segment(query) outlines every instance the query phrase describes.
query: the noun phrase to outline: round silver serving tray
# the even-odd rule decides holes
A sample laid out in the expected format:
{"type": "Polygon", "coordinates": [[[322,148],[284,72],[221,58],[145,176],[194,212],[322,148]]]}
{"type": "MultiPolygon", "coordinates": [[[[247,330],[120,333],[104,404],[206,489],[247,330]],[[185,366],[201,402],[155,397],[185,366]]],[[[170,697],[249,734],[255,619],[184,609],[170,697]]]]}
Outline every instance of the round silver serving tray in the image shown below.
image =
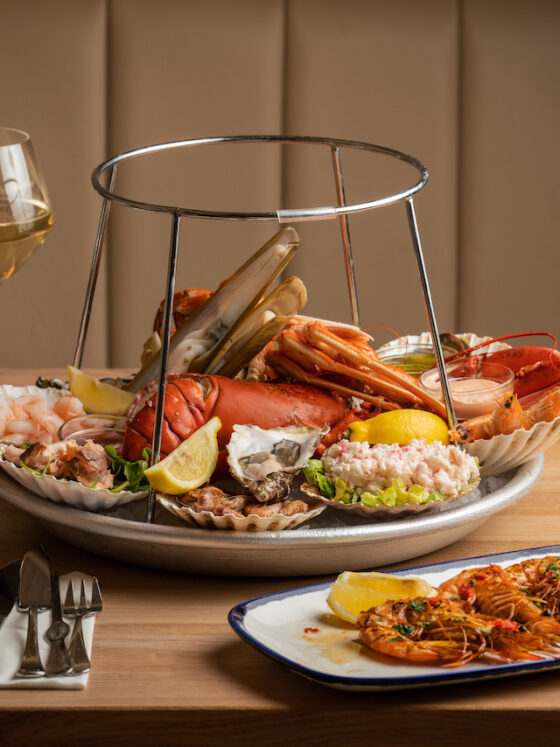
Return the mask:
{"type": "Polygon", "coordinates": [[[0,496],[13,505],[35,517],[55,535],[70,543],[95,553],[129,563],[168,570],[217,575],[258,576],[296,576],[337,573],[343,570],[362,570],[411,559],[446,546],[469,534],[493,514],[516,502],[537,483],[542,471],[545,458],[540,454],[516,469],[481,482],[487,493],[481,497],[466,496],[440,511],[397,521],[369,521],[363,518],[338,519],[339,512],[328,509],[312,522],[291,530],[257,533],[191,528],[159,508],[155,524],[144,523],[146,501],[141,500],[103,514],[78,510],[31,494],[4,474],[0,474],[0,496]]]}

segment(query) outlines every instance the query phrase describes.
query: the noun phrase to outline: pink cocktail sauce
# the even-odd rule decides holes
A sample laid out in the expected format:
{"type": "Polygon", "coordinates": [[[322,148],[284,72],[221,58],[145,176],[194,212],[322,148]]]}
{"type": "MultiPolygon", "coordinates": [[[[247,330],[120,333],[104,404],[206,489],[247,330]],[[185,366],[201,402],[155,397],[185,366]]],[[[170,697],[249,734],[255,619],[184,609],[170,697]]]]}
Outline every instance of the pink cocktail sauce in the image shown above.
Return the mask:
{"type": "MultiPolygon", "coordinates": [[[[449,378],[449,386],[456,417],[461,420],[492,412],[501,400],[504,391],[503,383],[482,377],[480,378],[449,378]]],[[[439,384],[439,374],[435,371],[433,378],[427,384],[432,392],[439,384]]],[[[436,395],[441,395],[441,388],[436,395]]]]}

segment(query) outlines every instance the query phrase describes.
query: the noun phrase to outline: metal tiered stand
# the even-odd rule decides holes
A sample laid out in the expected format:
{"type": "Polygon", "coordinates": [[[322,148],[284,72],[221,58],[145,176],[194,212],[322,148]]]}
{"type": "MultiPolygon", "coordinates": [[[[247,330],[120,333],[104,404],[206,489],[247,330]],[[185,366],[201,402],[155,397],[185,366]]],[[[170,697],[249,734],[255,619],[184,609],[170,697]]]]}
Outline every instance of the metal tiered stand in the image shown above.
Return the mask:
{"type": "MultiPolygon", "coordinates": [[[[424,187],[428,179],[428,172],[422,163],[413,157],[395,150],[362,142],[327,138],[296,136],[258,135],[217,137],[176,141],[144,147],[117,155],[98,166],[92,174],[93,186],[103,199],[87,289],[73,363],[78,369],[81,365],[108,221],[111,203],[148,212],[168,213],[171,217],[171,234],[165,295],[161,364],[156,404],[155,422],[152,447],[152,463],[159,461],[169,352],[171,323],[180,228],[182,217],[202,219],[251,221],[276,221],[280,223],[338,219],[340,223],[349,297],[353,323],[359,327],[358,300],[354,272],[348,215],[404,201],[410,233],[419,271],[426,309],[450,427],[456,425],[444,362],[415,213],[413,196],[424,187]],[[330,151],[337,197],[337,206],[277,210],[269,212],[237,212],[198,210],[181,207],[141,202],[119,195],[114,191],[119,164],[125,161],[168,150],[225,144],[252,143],[302,144],[322,146],[330,151]],[[403,191],[367,202],[348,204],[346,200],[341,153],[345,148],[386,155],[407,163],[418,171],[419,177],[417,182],[403,191]],[[105,187],[101,182],[105,176],[105,187]]],[[[151,523],[154,518],[155,496],[150,489],[147,506],[146,521],[151,523]]]]}

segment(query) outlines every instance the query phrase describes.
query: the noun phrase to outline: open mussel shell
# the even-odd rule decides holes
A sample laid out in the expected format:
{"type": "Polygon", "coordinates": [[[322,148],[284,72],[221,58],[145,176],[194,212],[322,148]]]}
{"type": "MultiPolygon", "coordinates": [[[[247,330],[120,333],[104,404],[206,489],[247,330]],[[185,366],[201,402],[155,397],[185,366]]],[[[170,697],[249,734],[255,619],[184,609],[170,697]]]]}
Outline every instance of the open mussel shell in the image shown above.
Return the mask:
{"type": "Polygon", "coordinates": [[[267,517],[252,514],[240,517],[230,514],[218,516],[209,511],[197,511],[188,506],[182,504],[178,498],[156,494],[156,498],[160,505],[182,520],[192,525],[205,529],[211,529],[256,532],[279,531],[292,529],[316,517],[324,511],[326,507],[318,502],[313,502],[310,506],[308,511],[288,516],[280,513],[267,517]]]}
{"type": "Polygon", "coordinates": [[[323,497],[315,486],[305,483],[300,486],[301,491],[311,498],[322,502],[328,507],[356,515],[377,519],[396,519],[413,517],[425,512],[438,512],[451,503],[470,494],[479,484],[480,478],[471,483],[465,491],[454,497],[441,501],[434,501],[423,504],[404,504],[397,506],[388,506],[382,505],[370,507],[357,503],[345,503],[323,497]]]}

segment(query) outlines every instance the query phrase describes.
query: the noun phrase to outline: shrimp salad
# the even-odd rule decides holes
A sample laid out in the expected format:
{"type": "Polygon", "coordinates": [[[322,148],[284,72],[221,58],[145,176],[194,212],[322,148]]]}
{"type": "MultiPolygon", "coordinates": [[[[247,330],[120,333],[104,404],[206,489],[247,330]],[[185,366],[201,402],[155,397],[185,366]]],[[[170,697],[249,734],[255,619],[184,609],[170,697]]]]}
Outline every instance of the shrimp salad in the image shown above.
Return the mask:
{"type": "Polygon", "coordinates": [[[23,394],[15,395],[18,389],[14,387],[14,395],[0,396],[0,440],[18,445],[39,441],[49,444],[58,441],[58,431],[61,425],[68,420],[77,416],[85,414],[81,401],[75,397],[61,394],[57,392],[56,399],[46,396],[39,391],[32,393],[33,387],[29,387],[29,391],[23,394]]]}
{"type": "Polygon", "coordinates": [[[428,444],[422,439],[412,440],[406,447],[395,444],[379,444],[371,446],[366,442],[350,441],[343,439],[326,450],[321,460],[309,460],[304,470],[307,481],[318,489],[323,497],[347,503],[360,503],[366,506],[417,504],[446,500],[468,492],[478,484],[479,470],[477,460],[454,445],[447,446],[438,441],[428,444]]]}

